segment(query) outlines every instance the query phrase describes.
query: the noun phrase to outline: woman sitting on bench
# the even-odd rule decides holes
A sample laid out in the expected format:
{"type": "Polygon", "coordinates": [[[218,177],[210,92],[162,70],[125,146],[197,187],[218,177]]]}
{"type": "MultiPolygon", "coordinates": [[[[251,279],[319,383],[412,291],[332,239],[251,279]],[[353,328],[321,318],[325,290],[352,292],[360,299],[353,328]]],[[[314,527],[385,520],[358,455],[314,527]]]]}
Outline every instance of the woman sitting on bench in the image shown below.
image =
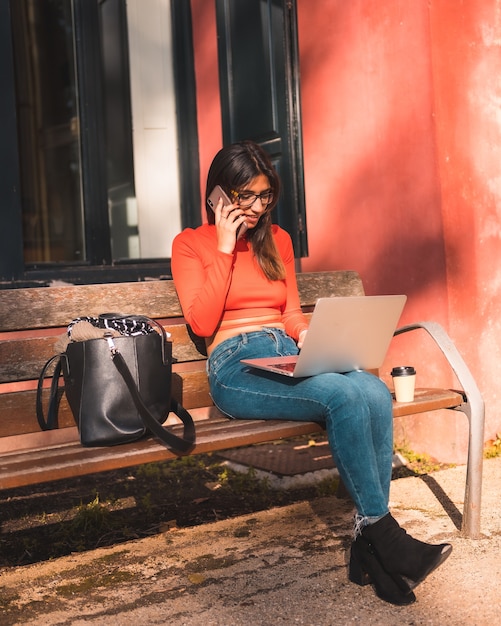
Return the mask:
{"type": "Polygon", "coordinates": [[[272,222],[271,213],[278,200],[280,189],[279,177],[265,151],[253,142],[245,141],[224,147],[215,156],[208,173],[206,193],[208,223],[196,229],[185,229],[173,242],[172,273],[185,318],[195,333],[205,338],[209,357],[207,365],[211,394],[215,405],[232,419],[279,419],[321,422],[325,426],[331,451],[340,475],[356,506],[354,538],[351,548],[349,579],[360,585],[372,583],[379,598],[394,604],[406,605],[416,601],[413,589],[450,555],[451,544],[430,545],[414,539],[403,530],[389,512],[388,506],[393,454],[393,430],[392,399],[386,385],[375,376],[364,371],[352,371],[344,374],[328,373],[297,379],[251,369],[241,363],[241,359],[298,354],[309,325],[301,310],[296,281],[292,243],[289,234],[272,222]]]}

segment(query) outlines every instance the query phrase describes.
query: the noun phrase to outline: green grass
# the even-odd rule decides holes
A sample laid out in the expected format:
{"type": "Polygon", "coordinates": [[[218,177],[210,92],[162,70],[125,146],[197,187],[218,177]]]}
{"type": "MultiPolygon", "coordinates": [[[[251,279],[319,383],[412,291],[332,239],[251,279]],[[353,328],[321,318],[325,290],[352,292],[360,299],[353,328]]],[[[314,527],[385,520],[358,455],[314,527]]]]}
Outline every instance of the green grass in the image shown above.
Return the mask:
{"type": "Polygon", "coordinates": [[[405,442],[395,446],[395,451],[405,458],[407,462],[406,468],[415,474],[420,475],[428,474],[450,466],[439,463],[426,453],[416,452],[410,449],[408,445],[405,442]]]}
{"type": "Polygon", "coordinates": [[[484,453],[484,457],[488,459],[489,458],[493,458],[501,456],[501,434],[497,433],[495,439],[488,441],[484,453]]]}

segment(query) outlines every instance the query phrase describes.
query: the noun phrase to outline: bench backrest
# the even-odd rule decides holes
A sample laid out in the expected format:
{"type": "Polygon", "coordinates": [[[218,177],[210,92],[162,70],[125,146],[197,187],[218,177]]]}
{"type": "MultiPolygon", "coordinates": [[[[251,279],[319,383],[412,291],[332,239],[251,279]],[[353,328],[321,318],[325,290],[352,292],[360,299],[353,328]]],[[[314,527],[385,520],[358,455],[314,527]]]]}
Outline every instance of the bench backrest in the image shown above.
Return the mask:
{"type": "MultiPolygon", "coordinates": [[[[0,290],[0,437],[39,431],[35,410],[36,384],[43,365],[55,352],[55,343],[66,330],[68,323],[76,317],[111,312],[144,315],[158,320],[172,334],[174,363],[173,368],[173,394],[187,409],[211,405],[205,372],[205,358],[198,349],[186,326],[172,280],[142,282],[0,290]]],[[[352,271],[339,271],[298,274],[298,283],[302,308],[309,313],[319,297],[364,295],[364,289],[359,275],[352,271]]],[[[64,396],[59,409],[59,427],[75,426],[64,396]]]]}

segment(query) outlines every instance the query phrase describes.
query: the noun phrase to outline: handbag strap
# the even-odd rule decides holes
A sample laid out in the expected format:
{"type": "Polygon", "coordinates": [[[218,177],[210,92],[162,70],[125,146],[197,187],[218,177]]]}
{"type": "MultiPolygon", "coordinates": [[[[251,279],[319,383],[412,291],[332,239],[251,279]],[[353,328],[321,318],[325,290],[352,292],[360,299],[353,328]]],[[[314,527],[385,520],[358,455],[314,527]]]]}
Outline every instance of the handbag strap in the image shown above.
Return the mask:
{"type": "Polygon", "coordinates": [[[186,409],[175,400],[171,401],[171,411],[175,413],[181,420],[184,426],[183,437],[175,435],[161,425],[150,412],[144,403],[133,377],[123,357],[117,349],[110,344],[112,361],[123,378],[127,386],[135,405],[146,428],[162,441],[175,450],[183,452],[189,451],[195,445],[195,426],[192,417],[186,409]]]}
{"type": "Polygon", "coordinates": [[[50,358],[45,364],[40,374],[37,386],[36,405],[36,412],[39,425],[42,430],[49,430],[57,428],[58,408],[59,403],[58,392],[58,385],[62,367],[61,361],[63,357],[61,353],[50,358]],[[48,407],[47,419],[45,419],[43,408],[42,396],[43,384],[47,371],[54,361],[56,363],[52,378],[48,407]]]}

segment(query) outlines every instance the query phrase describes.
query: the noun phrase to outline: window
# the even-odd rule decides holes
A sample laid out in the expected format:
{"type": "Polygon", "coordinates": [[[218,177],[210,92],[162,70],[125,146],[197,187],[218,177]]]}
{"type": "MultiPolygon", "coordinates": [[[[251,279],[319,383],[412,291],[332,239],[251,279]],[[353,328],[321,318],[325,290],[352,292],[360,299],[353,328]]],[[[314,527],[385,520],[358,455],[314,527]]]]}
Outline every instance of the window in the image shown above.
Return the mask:
{"type": "Polygon", "coordinates": [[[193,154],[197,154],[195,93],[189,4],[181,0],[162,0],[146,4],[137,0],[0,0],[0,11],[10,10],[10,22],[0,24],[0,30],[12,47],[13,57],[4,61],[11,73],[2,79],[7,90],[15,93],[12,109],[15,113],[17,135],[14,142],[0,148],[1,156],[19,164],[19,170],[4,174],[6,188],[19,189],[8,209],[14,220],[8,224],[13,237],[4,236],[15,255],[0,252],[2,280],[37,281],[59,278],[75,282],[100,282],[137,279],[169,273],[170,242],[183,226],[197,224],[200,203],[198,163],[193,163],[193,154]]]}
{"type": "Polygon", "coordinates": [[[68,262],[85,260],[85,249],[81,181],[80,137],[72,7],[69,0],[23,0],[12,3],[12,16],[16,77],[16,93],[21,179],[21,192],[24,260],[26,264],[63,261],[68,262]]]}

